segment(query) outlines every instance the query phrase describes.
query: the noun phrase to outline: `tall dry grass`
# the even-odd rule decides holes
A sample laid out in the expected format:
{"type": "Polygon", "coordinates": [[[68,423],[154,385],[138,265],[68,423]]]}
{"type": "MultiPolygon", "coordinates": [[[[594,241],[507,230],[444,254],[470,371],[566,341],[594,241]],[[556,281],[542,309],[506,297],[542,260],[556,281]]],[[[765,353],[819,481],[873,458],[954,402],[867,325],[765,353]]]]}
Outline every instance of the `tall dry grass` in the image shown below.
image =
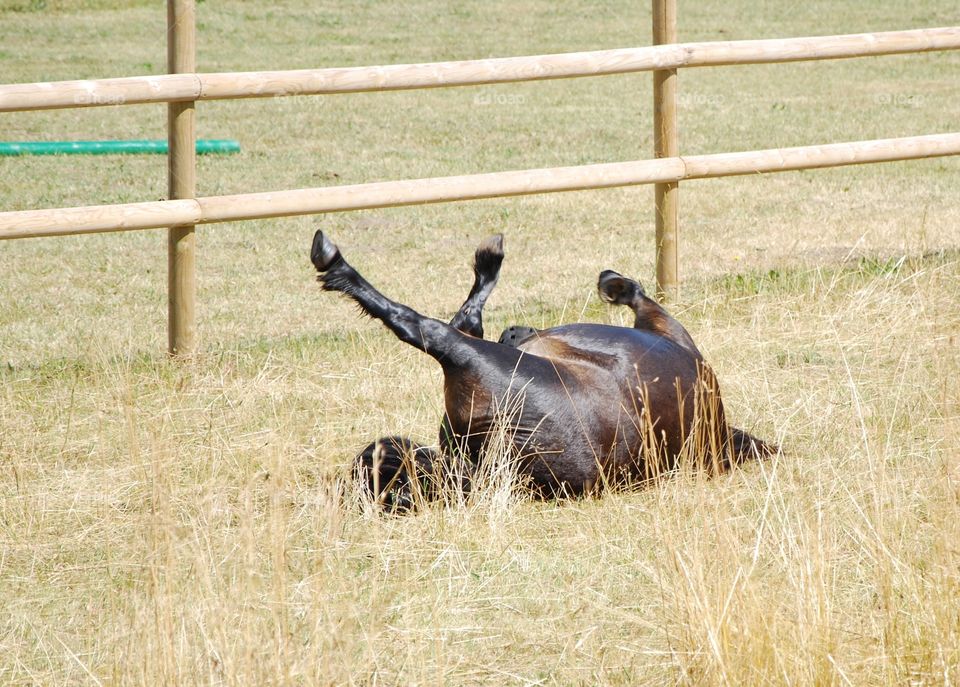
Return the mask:
{"type": "Polygon", "coordinates": [[[2,418],[4,462],[2,596],[5,609],[0,670],[5,683],[349,684],[580,683],[625,684],[953,684],[960,664],[957,411],[960,398],[955,330],[960,265],[955,255],[903,261],[884,272],[863,261],[834,270],[813,269],[753,283],[713,282],[688,306],[699,341],[715,364],[735,421],[784,444],[785,454],[715,479],[687,471],[646,489],[579,501],[536,503],[521,498],[502,475],[492,474],[467,501],[447,500],[408,517],[385,517],[362,503],[345,477],[350,445],[342,439],[344,409],[360,405],[420,437],[433,432],[437,399],[431,390],[397,388],[414,358],[395,354],[359,379],[331,379],[318,352],[293,347],[200,356],[186,366],[103,351],[75,364],[5,371],[2,418]],[[340,421],[324,422],[329,405],[340,421]]]}

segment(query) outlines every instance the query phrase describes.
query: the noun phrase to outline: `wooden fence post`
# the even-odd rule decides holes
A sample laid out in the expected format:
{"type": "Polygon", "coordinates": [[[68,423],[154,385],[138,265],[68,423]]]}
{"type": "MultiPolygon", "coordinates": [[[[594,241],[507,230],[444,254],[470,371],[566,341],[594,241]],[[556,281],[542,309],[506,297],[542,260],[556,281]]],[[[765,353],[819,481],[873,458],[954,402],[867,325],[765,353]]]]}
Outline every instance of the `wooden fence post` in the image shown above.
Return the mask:
{"type": "MultiPolygon", "coordinates": [[[[195,271],[195,227],[191,225],[172,226],[168,231],[168,349],[170,354],[180,356],[192,353],[195,345],[195,306],[196,294],[195,271]]],[[[170,200],[194,198],[196,194],[195,101],[168,103],[168,196],[170,200]]],[[[196,69],[196,21],[195,0],[167,0],[167,44],[168,72],[173,73],[194,73],[196,69]]]]}
{"type": "MultiPolygon", "coordinates": [[[[657,298],[662,301],[676,298],[678,286],[677,234],[678,230],[678,182],[655,184],[656,270],[656,288],[657,298]]],[[[677,69],[653,71],[654,119],[654,154],[656,158],[679,156],[677,125],[677,69]]],[[[653,0],[653,43],[657,45],[677,43],[677,15],[676,0],[653,0]]]]}

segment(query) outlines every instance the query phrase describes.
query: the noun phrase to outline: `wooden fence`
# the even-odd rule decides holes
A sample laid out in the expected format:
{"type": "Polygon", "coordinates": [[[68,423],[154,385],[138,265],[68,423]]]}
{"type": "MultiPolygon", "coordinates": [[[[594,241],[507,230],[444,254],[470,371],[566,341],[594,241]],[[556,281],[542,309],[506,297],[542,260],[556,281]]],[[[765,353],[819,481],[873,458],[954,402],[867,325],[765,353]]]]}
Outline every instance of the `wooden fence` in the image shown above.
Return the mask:
{"type": "Polygon", "coordinates": [[[195,73],[195,0],[168,0],[168,75],[64,82],[0,85],[0,112],[167,102],[170,151],[168,159],[169,201],[6,212],[0,213],[0,240],[169,227],[169,349],[174,355],[192,352],[195,338],[195,225],[208,223],[655,183],[655,204],[658,295],[666,296],[677,285],[677,186],[682,180],[838,166],[960,154],[960,133],[706,155],[680,156],[677,143],[676,84],[678,68],[817,60],[960,49],[960,27],[816,37],[720,42],[676,43],[676,0],[653,0],[653,46],[563,54],[389,66],[230,73],[195,73]],[[460,86],[643,72],[654,72],[654,159],[612,163],[199,198],[195,198],[195,102],[201,100],[365,92],[460,86]]]}

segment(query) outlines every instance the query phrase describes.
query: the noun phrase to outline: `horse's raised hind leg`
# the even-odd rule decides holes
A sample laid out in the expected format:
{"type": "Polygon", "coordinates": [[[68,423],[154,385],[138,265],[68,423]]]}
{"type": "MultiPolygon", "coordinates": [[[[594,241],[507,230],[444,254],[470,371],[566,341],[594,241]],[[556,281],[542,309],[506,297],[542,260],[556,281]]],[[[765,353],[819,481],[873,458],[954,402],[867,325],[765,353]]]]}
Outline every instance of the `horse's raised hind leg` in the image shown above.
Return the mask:
{"type": "MultiPolygon", "coordinates": [[[[692,456],[701,466],[713,471],[720,471],[730,464],[730,432],[726,422],[717,379],[711,368],[703,360],[699,351],[686,329],[661,306],[646,295],[640,283],[611,270],[605,270],[598,277],[598,291],[601,299],[610,303],[629,306],[635,315],[634,328],[655,332],[684,348],[697,360],[698,372],[692,400],[691,436],[687,438],[691,448],[692,456]]],[[[688,401],[681,400],[681,415],[688,401]]]]}
{"type": "Polygon", "coordinates": [[[467,298],[449,324],[456,329],[477,338],[483,338],[482,310],[497,281],[504,256],[502,234],[497,234],[488,238],[477,247],[474,257],[474,282],[467,298]]]}
{"type": "Polygon", "coordinates": [[[602,300],[609,303],[629,306],[635,315],[634,328],[655,331],[672,340],[700,357],[700,353],[686,329],[661,306],[646,295],[640,283],[611,270],[604,270],[598,277],[598,292],[602,300]]]}
{"type": "Polygon", "coordinates": [[[701,354],[686,329],[661,306],[646,295],[640,283],[610,270],[604,270],[598,278],[598,291],[601,299],[609,303],[627,305],[635,314],[635,328],[656,331],[690,351],[699,359],[698,387],[694,398],[695,410],[699,417],[699,437],[694,437],[695,452],[700,454],[705,465],[723,469],[750,459],[766,457],[778,453],[779,447],[760,440],[741,430],[727,425],[717,379],[710,366],[703,362],[701,354]]]}

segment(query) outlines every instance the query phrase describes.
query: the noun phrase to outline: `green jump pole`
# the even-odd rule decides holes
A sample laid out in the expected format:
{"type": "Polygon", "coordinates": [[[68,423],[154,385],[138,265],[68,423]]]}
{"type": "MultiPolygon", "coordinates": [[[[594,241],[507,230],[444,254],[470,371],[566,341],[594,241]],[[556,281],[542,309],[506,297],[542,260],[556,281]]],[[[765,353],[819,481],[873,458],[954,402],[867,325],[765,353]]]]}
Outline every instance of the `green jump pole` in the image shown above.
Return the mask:
{"type": "MultiPolygon", "coordinates": [[[[0,142],[0,156],[39,155],[94,155],[117,154],[168,154],[168,140],[128,140],[82,141],[20,142],[0,142]]],[[[231,139],[201,139],[196,141],[196,154],[224,154],[237,153],[241,150],[239,142],[231,139]]]]}

